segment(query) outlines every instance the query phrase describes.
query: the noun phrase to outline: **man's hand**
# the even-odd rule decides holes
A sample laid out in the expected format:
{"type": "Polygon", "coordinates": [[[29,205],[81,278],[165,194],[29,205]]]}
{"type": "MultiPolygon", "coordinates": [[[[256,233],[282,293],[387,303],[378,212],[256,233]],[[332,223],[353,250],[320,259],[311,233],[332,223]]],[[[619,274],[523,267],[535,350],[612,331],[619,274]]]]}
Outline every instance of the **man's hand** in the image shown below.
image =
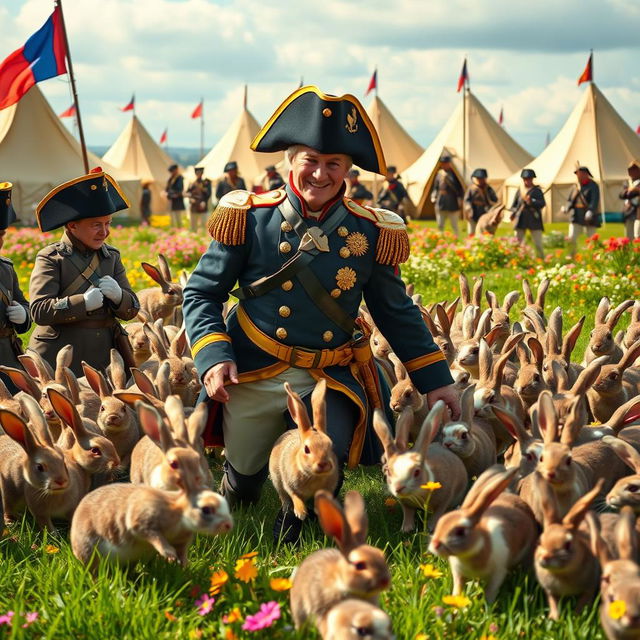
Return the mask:
{"type": "Polygon", "coordinates": [[[220,402],[225,403],[229,400],[229,395],[225,388],[225,380],[233,384],[238,384],[237,369],[236,363],[232,361],[224,361],[215,365],[208,370],[204,376],[203,383],[210,398],[220,402]]]}
{"type": "Polygon", "coordinates": [[[121,303],[123,294],[120,285],[109,275],[101,277],[98,283],[99,288],[103,295],[117,305],[121,303]]]}
{"type": "Polygon", "coordinates": [[[428,405],[430,409],[438,400],[442,400],[449,410],[451,420],[458,420],[461,414],[459,393],[453,385],[448,385],[432,390],[426,394],[428,405]]]}
{"type": "Polygon", "coordinates": [[[6,309],[6,313],[7,317],[12,323],[16,325],[20,325],[24,323],[27,319],[27,312],[24,307],[14,300],[6,309]]]}

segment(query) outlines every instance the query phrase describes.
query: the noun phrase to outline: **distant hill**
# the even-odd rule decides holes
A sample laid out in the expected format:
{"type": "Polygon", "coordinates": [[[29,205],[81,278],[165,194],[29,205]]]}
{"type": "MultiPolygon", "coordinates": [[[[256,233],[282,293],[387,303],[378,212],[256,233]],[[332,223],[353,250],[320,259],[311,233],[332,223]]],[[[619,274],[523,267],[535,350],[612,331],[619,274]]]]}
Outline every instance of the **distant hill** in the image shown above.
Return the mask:
{"type": "MultiPolygon", "coordinates": [[[[180,147],[169,147],[166,152],[179,164],[184,167],[191,165],[193,165],[201,159],[200,153],[199,149],[180,147]]],[[[108,150],[109,146],[99,146],[89,146],[90,151],[91,151],[100,157],[108,150]]]]}

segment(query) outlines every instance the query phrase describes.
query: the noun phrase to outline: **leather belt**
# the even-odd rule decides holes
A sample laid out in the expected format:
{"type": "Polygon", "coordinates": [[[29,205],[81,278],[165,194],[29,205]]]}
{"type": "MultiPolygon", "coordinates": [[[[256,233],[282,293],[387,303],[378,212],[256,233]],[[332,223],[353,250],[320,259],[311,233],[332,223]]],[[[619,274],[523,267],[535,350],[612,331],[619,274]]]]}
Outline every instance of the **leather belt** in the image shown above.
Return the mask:
{"type": "Polygon", "coordinates": [[[285,345],[270,337],[260,330],[251,320],[240,304],[237,308],[237,317],[240,327],[253,343],[265,352],[281,361],[298,368],[313,369],[320,369],[336,365],[347,366],[353,359],[353,351],[348,342],[337,349],[310,349],[301,347],[285,345]]]}

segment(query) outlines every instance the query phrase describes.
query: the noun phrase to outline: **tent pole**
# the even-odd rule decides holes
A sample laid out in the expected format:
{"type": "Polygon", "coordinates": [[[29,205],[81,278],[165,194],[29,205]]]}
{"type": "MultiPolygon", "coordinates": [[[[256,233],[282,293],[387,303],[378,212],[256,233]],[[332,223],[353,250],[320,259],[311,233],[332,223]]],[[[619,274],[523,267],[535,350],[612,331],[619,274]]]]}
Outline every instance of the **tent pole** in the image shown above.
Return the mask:
{"type": "Polygon", "coordinates": [[[600,178],[601,185],[600,186],[600,203],[603,226],[606,226],[605,205],[605,178],[603,174],[603,167],[601,149],[600,138],[598,134],[598,123],[597,112],[596,95],[594,89],[593,81],[589,89],[592,93],[594,125],[594,129],[596,133],[596,143],[598,162],[598,174],[600,178]]]}
{"type": "Polygon", "coordinates": [[[61,23],[64,39],[68,69],[76,113],[76,119],[81,147],[85,175],[89,173],[89,166],[88,157],[81,117],[78,97],[76,88],[71,56],[65,23],[62,5],[62,0],[55,0],[55,4],[60,10],[60,15],[61,23]]]}
{"type": "Polygon", "coordinates": [[[467,179],[467,121],[466,115],[467,109],[467,99],[466,95],[468,90],[466,86],[463,89],[463,179],[466,183],[467,179]]]}

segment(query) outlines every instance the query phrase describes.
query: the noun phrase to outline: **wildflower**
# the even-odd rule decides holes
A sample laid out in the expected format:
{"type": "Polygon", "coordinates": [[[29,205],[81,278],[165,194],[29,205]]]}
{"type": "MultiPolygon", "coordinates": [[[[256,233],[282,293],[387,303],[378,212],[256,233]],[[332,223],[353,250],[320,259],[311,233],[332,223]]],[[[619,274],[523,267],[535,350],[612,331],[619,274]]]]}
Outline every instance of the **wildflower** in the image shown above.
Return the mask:
{"type": "Polygon", "coordinates": [[[39,615],[38,612],[33,611],[35,612],[28,612],[25,616],[25,623],[22,624],[22,628],[27,628],[37,620],[39,615]]]}
{"type": "Polygon", "coordinates": [[[456,608],[463,608],[469,606],[472,602],[465,596],[458,595],[458,596],[451,595],[447,595],[442,598],[444,604],[456,608]]]}
{"type": "Polygon", "coordinates": [[[280,610],[280,606],[276,601],[271,601],[266,603],[261,604],[259,611],[255,614],[247,617],[243,625],[242,629],[246,631],[255,631],[267,628],[273,625],[275,621],[279,619],[281,615],[280,610]]]}
{"type": "Polygon", "coordinates": [[[433,609],[434,613],[437,618],[441,618],[443,616],[444,612],[444,611],[443,607],[438,606],[434,606],[433,609]]]}
{"type": "Polygon", "coordinates": [[[177,621],[177,617],[172,614],[169,610],[165,610],[164,613],[165,618],[170,621],[172,622],[176,622],[177,621]]]}
{"type": "Polygon", "coordinates": [[[59,552],[60,550],[59,548],[53,545],[49,544],[48,543],[45,547],[45,552],[48,554],[55,554],[59,552]]]}
{"type": "Polygon", "coordinates": [[[384,502],[385,507],[390,508],[388,509],[394,508],[397,504],[396,500],[393,498],[386,498],[384,502]]]}
{"type": "Polygon", "coordinates": [[[238,640],[238,637],[231,628],[227,628],[225,631],[225,640],[238,640]]]}
{"type": "Polygon", "coordinates": [[[14,617],[15,613],[14,611],[7,611],[7,613],[0,616],[0,625],[5,625],[11,626],[12,622],[12,618],[14,617]]]}
{"type": "Polygon", "coordinates": [[[442,571],[435,567],[431,564],[421,564],[420,567],[423,573],[424,577],[429,578],[439,578],[443,576],[442,571]]]}
{"type": "Polygon", "coordinates": [[[257,551],[253,551],[240,556],[239,560],[246,560],[250,559],[257,558],[258,554],[258,552],[257,551]]]}
{"type": "Polygon", "coordinates": [[[242,621],[242,615],[240,610],[238,607],[234,607],[230,612],[223,617],[223,623],[227,624],[231,624],[238,621],[242,621]]]}
{"type": "Polygon", "coordinates": [[[275,591],[281,592],[290,590],[292,586],[291,580],[287,578],[274,578],[270,580],[270,588],[275,591]]]}
{"type": "Polygon", "coordinates": [[[229,577],[226,571],[222,570],[213,573],[210,578],[211,584],[209,592],[211,596],[214,596],[221,592],[223,587],[228,581],[229,577]]]}
{"type": "Polygon", "coordinates": [[[430,481],[425,484],[421,485],[421,489],[432,491],[442,488],[442,484],[439,482],[430,481]]]}
{"type": "Polygon", "coordinates": [[[248,559],[241,558],[236,562],[235,571],[235,577],[243,582],[248,583],[255,579],[258,574],[257,568],[255,564],[255,557],[248,559]]]}
{"type": "Polygon", "coordinates": [[[215,599],[211,597],[205,593],[202,597],[197,600],[195,604],[198,609],[198,615],[202,616],[206,615],[212,611],[215,599]]]}
{"type": "Polygon", "coordinates": [[[609,604],[608,610],[608,614],[611,619],[617,620],[621,618],[625,615],[626,611],[626,603],[621,600],[615,600],[609,604]]]}
{"type": "Polygon", "coordinates": [[[480,640],[497,640],[497,638],[493,635],[489,635],[483,634],[480,638],[480,640]]]}
{"type": "Polygon", "coordinates": [[[499,628],[497,624],[493,622],[489,625],[488,631],[493,634],[497,632],[499,628]]]}
{"type": "Polygon", "coordinates": [[[428,640],[428,636],[424,633],[420,633],[416,635],[415,640],[428,640]]]}

